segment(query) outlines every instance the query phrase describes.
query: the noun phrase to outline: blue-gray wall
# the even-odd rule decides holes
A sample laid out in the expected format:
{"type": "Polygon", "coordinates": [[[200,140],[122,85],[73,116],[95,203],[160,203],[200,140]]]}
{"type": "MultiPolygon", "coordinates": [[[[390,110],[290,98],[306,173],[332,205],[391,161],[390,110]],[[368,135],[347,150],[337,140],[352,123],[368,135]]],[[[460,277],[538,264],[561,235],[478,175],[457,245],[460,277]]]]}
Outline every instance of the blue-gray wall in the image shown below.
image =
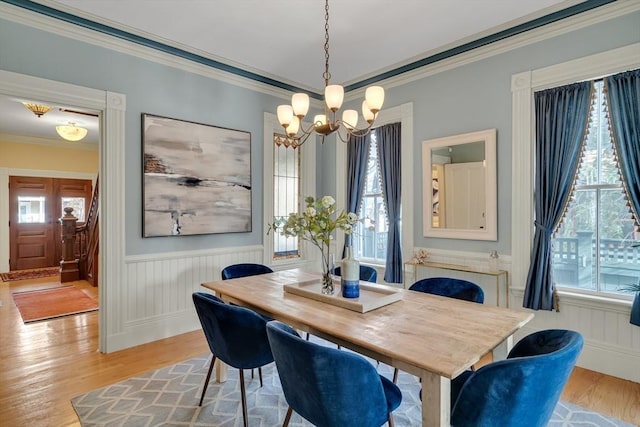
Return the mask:
{"type": "MultiPolygon", "coordinates": [[[[125,94],[127,98],[126,133],[126,255],[258,244],[262,243],[263,111],[273,112],[282,101],[274,97],[86,43],[76,41],[12,22],[0,19],[0,69],[125,94]],[[251,233],[143,239],[141,231],[142,214],[141,187],[142,170],[140,113],[148,113],[252,132],[252,195],[253,217],[251,233]]],[[[385,106],[391,107],[412,101],[414,110],[414,186],[410,189],[415,199],[415,246],[482,252],[495,249],[504,254],[511,254],[511,75],[626,45],[640,42],[640,13],[634,13],[448,71],[386,90],[385,106]],[[480,130],[498,128],[498,242],[486,242],[422,238],[422,202],[420,145],[423,140],[480,130]]],[[[318,148],[318,194],[330,193],[335,186],[335,148],[327,145],[335,143],[329,138],[324,147],[318,148]]]]}

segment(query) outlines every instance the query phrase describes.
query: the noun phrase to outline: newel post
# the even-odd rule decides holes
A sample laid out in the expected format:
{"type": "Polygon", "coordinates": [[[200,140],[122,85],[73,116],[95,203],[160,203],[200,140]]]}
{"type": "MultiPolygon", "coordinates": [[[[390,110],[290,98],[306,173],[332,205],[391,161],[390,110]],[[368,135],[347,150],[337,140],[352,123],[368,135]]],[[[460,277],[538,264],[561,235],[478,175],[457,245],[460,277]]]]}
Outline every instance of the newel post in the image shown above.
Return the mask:
{"type": "Polygon", "coordinates": [[[78,259],[76,259],[74,254],[77,218],[73,214],[73,207],[65,207],[64,209],[65,215],[57,221],[62,225],[62,233],[63,257],[60,263],[61,282],[78,281],[79,277],[78,259]]]}

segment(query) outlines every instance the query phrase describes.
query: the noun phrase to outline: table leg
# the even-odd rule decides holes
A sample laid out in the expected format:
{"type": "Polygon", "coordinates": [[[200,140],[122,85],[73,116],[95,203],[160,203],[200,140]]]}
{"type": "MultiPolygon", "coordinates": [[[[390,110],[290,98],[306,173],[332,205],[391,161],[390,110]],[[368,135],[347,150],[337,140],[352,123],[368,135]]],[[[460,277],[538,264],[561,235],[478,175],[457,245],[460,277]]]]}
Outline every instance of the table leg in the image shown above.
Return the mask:
{"type": "Polygon", "coordinates": [[[422,375],[422,425],[432,427],[450,427],[450,417],[451,405],[450,398],[451,380],[440,375],[425,371],[422,375]]]}
{"type": "Polygon", "coordinates": [[[216,376],[216,382],[218,383],[222,383],[226,381],[227,377],[227,373],[228,369],[227,365],[218,358],[217,358],[215,362],[216,376]]]}

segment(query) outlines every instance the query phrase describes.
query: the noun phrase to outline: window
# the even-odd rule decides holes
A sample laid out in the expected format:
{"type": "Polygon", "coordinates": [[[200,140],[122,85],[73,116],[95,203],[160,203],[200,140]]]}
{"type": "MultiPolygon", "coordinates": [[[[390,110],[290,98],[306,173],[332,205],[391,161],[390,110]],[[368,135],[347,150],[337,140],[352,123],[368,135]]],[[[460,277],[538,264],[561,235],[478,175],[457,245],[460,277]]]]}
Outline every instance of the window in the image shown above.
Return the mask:
{"type": "Polygon", "coordinates": [[[45,223],[46,220],[45,215],[45,197],[37,196],[36,197],[30,196],[18,196],[18,203],[19,210],[18,221],[20,223],[45,223]]]}
{"type": "MultiPolygon", "coordinates": [[[[294,144],[290,144],[291,140],[284,135],[274,134],[273,149],[273,210],[274,220],[285,220],[290,213],[297,213],[299,209],[298,202],[301,198],[300,191],[300,148],[294,144]]],[[[300,257],[299,248],[299,239],[295,237],[284,237],[278,233],[274,233],[273,246],[273,256],[274,260],[300,257]]]]}
{"type": "Polygon", "coordinates": [[[362,197],[360,212],[358,213],[361,220],[358,224],[354,234],[353,242],[354,256],[362,261],[371,263],[384,264],[386,260],[387,248],[388,222],[383,199],[379,169],[380,171],[375,129],[370,134],[371,138],[370,149],[368,154],[367,171],[365,186],[362,197]]]}
{"type": "Polygon", "coordinates": [[[72,215],[76,217],[78,222],[85,222],[85,197],[61,197],[61,203],[62,209],[61,216],[65,216],[64,208],[69,207],[73,208],[72,215]]]}
{"type": "Polygon", "coordinates": [[[582,161],[577,173],[573,197],[553,240],[553,266],[556,285],[578,288],[589,291],[598,292],[617,293],[624,286],[638,281],[640,277],[640,236],[634,230],[634,222],[628,207],[615,157],[610,131],[602,80],[595,83],[595,97],[591,108],[589,129],[582,156],[582,161]]]}

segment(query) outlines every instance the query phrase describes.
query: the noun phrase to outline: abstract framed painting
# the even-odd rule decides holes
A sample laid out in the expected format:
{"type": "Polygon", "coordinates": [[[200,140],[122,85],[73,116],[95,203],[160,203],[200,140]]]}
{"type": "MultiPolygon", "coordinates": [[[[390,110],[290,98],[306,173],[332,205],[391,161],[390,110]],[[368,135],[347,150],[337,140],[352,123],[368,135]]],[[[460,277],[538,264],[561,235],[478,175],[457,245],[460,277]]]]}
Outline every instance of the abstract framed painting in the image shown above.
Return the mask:
{"type": "Polygon", "coordinates": [[[247,132],[142,113],[143,178],[143,237],[175,236],[243,232],[250,232],[252,221],[251,198],[251,134],[247,132]]]}

